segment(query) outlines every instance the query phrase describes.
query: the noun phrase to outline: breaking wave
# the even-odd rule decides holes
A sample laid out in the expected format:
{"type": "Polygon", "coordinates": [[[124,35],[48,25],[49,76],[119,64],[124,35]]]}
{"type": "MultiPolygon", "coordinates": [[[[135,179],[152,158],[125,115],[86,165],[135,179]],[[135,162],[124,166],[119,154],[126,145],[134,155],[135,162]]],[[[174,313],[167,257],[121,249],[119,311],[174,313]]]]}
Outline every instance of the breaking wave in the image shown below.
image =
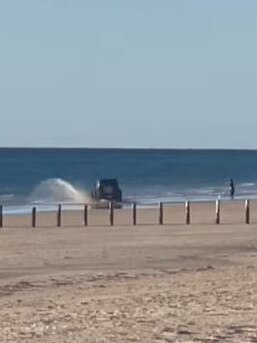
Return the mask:
{"type": "Polygon", "coordinates": [[[53,179],[49,179],[41,182],[33,191],[30,196],[30,200],[36,203],[90,203],[90,196],[84,190],[78,189],[68,182],[60,178],[55,178],[53,179]]]}

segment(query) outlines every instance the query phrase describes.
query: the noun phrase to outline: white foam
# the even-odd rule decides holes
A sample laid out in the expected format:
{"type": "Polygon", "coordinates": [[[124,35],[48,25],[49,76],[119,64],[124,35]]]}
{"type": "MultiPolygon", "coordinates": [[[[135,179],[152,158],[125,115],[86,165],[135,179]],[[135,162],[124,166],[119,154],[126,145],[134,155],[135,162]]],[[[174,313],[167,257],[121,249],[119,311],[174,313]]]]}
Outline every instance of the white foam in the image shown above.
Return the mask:
{"type": "Polygon", "coordinates": [[[241,183],[240,186],[245,187],[251,187],[255,186],[255,183],[249,183],[251,182],[247,183],[241,183]]]}

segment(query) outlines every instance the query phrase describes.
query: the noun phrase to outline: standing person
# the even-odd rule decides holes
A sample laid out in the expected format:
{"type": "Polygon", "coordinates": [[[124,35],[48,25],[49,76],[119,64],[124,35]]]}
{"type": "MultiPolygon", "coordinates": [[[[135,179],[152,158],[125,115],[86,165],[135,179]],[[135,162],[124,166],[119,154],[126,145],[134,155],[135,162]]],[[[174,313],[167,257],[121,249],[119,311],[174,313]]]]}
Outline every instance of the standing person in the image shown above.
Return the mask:
{"type": "Polygon", "coordinates": [[[234,198],[235,191],[235,187],[233,179],[230,179],[230,199],[233,200],[234,198]]]}

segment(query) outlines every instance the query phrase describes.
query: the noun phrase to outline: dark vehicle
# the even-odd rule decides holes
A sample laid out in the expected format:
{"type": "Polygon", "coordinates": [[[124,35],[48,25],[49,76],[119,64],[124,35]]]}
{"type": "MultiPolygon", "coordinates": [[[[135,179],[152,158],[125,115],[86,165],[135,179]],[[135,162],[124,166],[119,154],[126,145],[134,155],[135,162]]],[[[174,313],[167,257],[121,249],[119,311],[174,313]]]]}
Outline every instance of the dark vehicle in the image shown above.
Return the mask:
{"type": "Polygon", "coordinates": [[[92,197],[94,201],[98,202],[105,201],[113,203],[115,207],[120,208],[122,207],[122,192],[120,188],[119,189],[118,181],[115,179],[103,179],[96,181],[96,182],[92,191],[92,197]]]}

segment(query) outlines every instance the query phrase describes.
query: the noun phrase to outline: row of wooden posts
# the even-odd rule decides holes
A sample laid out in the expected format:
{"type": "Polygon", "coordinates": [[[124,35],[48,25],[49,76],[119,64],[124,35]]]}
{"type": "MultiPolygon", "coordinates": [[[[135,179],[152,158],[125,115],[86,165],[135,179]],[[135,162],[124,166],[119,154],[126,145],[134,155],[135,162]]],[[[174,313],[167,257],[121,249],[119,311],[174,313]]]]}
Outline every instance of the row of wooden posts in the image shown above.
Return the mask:
{"type": "MultiPolygon", "coordinates": [[[[190,224],[191,220],[190,202],[186,200],[185,205],[185,222],[188,226],[190,224]]],[[[250,224],[250,202],[247,198],[245,201],[245,224],[250,224]]],[[[215,205],[215,223],[220,225],[220,200],[216,200],[215,205]]],[[[57,209],[56,222],[56,227],[61,227],[62,217],[62,206],[58,205],[57,209]]],[[[160,226],[164,224],[163,205],[164,203],[160,202],[158,207],[159,211],[158,221],[160,226]]],[[[110,226],[114,226],[114,204],[110,202],[109,207],[109,220],[110,226]]],[[[137,204],[133,202],[132,207],[132,222],[133,226],[137,225],[137,204]]],[[[31,226],[36,227],[37,220],[36,219],[37,214],[36,207],[33,206],[31,216],[31,226]]],[[[84,225],[88,227],[88,209],[89,209],[88,205],[84,205],[84,225]]],[[[0,205],[0,227],[3,227],[3,207],[4,206],[0,205]]]]}

